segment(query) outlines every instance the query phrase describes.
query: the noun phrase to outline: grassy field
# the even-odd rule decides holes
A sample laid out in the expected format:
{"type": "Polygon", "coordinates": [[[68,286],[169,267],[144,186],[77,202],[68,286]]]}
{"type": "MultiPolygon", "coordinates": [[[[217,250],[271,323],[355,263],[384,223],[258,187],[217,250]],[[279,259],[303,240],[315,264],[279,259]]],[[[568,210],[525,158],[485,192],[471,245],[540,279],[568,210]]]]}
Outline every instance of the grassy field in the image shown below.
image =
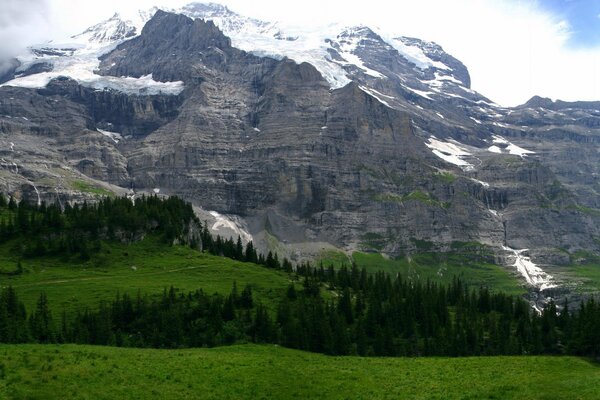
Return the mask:
{"type": "MultiPolygon", "coordinates": [[[[21,261],[24,271],[21,275],[0,275],[0,286],[12,285],[28,309],[32,310],[41,291],[46,292],[53,310],[64,310],[70,311],[87,307],[96,308],[100,301],[114,299],[117,291],[134,295],[139,291],[143,294],[158,294],[171,286],[186,293],[200,288],[209,294],[216,293],[229,294],[235,280],[240,291],[247,284],[251,284],[256,298],[268,305],[280,297],[281,292],[291,283],[287,274],[251,264],[239,262],[230,259],[208,255],[183,246],[166,246],[153,237],[130,245],[112,243],[103,245],[102,252],[87,262],[63,260],[56,258],[25,259],[21,261]]],[[[17,263],[6,246],[0,249],[0,266],[5,269],[13,268],[17,263]]]]}
{"type": "Polygon", "coordinates": [[[572,267],[574,275],[581,278],[584,282],[584,286],[587,290],[592,291],[596,291],[600,290],[600,263],[595,263],[593,264],[589,264],[577,266],[572,267]]]}
{"type": "Polygon", "coordinates": [[[380,358],[332,357],[286,349],[274,346],[245,345],[208,349],[175,350],[127,349],[88,346],[24,345],[14,346],[0,345],[0,399],[286,399],[290,398],[373,399],[597,399],[600,385],[600,367],[581,359],[570,357],[495,357],[464,358],[380,358]]]}
{"type": "Polygon", "coordinates": [[[587,294],[598,294],[600,291],[600,257],[584,251],[580,251],[570,255],[571,261],[570,265],[558,267],[554,269],[556,275],[567,287],[576,292],[587,294]]]}
{"type": "Polygon", "coordinates": [[[351,259],[343,253],[327,252],[321,259],[324,265],[332,264],[337,267],[343,264],[348,265],[353,261],[361,268],[365,267],[369,272],[384,271],[393,274],[399,273],[406,277],[417,279],[428,279],[449,284],[455,275],[470,285],[477,286],[483,285],[497,291],[502,291],[509,294],[518,295],[523,294],[527,291],[517,276],[504,267],[480,261],[474,261],[459,253],[424,253],[396,259],[384,258],[380,253],[368,253],[354,252],[351,259]]]}

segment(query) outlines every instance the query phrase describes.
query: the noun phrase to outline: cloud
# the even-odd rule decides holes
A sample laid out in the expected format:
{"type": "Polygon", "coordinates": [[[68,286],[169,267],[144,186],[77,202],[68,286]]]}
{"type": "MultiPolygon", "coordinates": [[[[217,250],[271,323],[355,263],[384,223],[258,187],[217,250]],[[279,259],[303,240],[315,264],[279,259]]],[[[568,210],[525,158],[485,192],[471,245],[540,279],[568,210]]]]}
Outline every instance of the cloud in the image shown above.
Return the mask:
{"type": "Polygon", "coordinates": [[[6,71],[12,63],[11,59],[23,51],[30,44],[43,39],[48,34],[49,25],[45,16],[48,9],[48,5],[47,0],[1,0],[0,5],[0,49],[0,74],[6,71]]]}

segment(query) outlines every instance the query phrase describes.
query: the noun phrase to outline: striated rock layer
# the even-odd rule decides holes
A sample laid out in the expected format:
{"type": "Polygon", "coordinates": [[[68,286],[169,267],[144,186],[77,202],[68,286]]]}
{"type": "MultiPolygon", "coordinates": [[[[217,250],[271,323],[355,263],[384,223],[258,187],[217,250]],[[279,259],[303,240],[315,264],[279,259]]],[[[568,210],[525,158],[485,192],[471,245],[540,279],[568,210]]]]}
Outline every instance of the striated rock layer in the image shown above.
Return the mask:
{"type": "MultiPolygon", "coordinates": [[[[482,242],[509,256],[527,248],[532,259],[543,264],[564,264],[566,254],[581,250],[600,253],[600,186],[599,175],[600,107],[595,103],[566,103],[537,98],[518,108],[503,109],[471,89],[467,68],[437,45],[410,38],[386,39],[365,27],[348,28],[327,40],[326,65],[260,56],[237,49],[215,23],[158,10],[138,35],[101,56],[95,74],[135,81],[150,76],[154,85],[183,82],[183,91],[143,93],[88,87],[85,82],[60,76],[38,89],[18,88],[18,78],[0,87],[0,179],[7,193],[20,193],[31,201],[86,198],[103,190],[177,194],[205,210],[213,210],[217,226],[225,215],[236,215],[233,231],[243,225],[265,248],[272,239],[314,252],[327,248],[374,250],[394,255],[411,253],[423,246],[444,250],[454,242],[482,242]],[[349,82],[337,88],[322,72],[339,68],[349,82]],[[417,48],[421,58],[408,56],[417,48]]],[[[262,32],[286,43],[301,40],[249,19],[262,32]]],[[[129,33],[133,31],[112,18],[110,23],[129,33]]],[[[187,10],[199,15],[208,9],[195,7],[187,10]]],[[[225,25],[234,33],[240,24],[225,25]]],[[[218,19],[228,12],[219,8],[218,19]]],[[[107,37],[94,31],[92,36],[107,37]]]]}

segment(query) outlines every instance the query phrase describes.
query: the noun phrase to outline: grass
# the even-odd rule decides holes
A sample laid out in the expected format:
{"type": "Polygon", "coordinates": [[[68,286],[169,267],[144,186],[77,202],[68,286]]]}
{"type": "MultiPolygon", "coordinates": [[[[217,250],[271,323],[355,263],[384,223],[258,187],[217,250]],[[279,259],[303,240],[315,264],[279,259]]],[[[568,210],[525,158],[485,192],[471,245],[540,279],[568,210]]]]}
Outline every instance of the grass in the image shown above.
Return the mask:
{"type": "Polygon", "coordinates": [[[95,186],[85,181],[76,180],[71,183],[73,189],[81,192],[94,194],[102,196],[113,196],[115,194],[103,188],[95,186]]]}
{"type": "Polygon", "coordinates": [[[566,283],[567,287],[578,293],[597,295],[600,291],[600,257],[592,253],[585,251],[577,251],[570,254],[570,264],[555,269],[560,280],[566,283]]]}
{"type": "Polygon", "coordinates": [[[452,184],[456,181],[456,177],[453,173],[449,172],[439,172],[434,175],[437,180],[444,183],[448,184],[452,184]]]}
{"type": "Polygon", "coordinates": [[[584,214],[598,217],[599,215],[600,217],[600,209],[579,205],[573,205],[566,208],[570,209],[575,210],[584,214]]]}
{"type": "Polygon", "coordinates": [[[589,292],[596,293],[600,291],[600,264],[588,264],[586,265],[582,265],[574,266],[570,267],[570,273],[582,281],[582,286],[578,289],[583,292],[589,292]]]}
{"type": "MultiPolygon", "coordinates": [[[[162,244],[157,238],[149,237],[142,241],[129,245],[117,243],[105,243],[100,254],[94,256],[89,262],[73,261],[65,261],[55,258],[25,259],[21,261],[25,272],[21,275],[1,276],[1,286],[13,285],[28,310],[32,310],[41,291],[46,292],[53,310],[68,310],[82,309],[87,306],[95,308],[101,300],[113,300],[117,291],[134,295],[139,291],[143,294],[158,294],[172,285],[177,289],[185,292],[201,289],[210,294],[215,293],[229,294],[235,280],[240,291],[247,283],[251,285],[257,299],[270,306],[289,285],[289,276],[282,272],[271,270],[249,263],[244,263],[221,257],[212,256],[183,246],[169,246],[162,244]]],[[[9,249],[5,246],[0,249],[0,264],[5,270],[17,265],[17,260],[12,258],[9,249]]]]}
{"type": "MultiPolygon", "coordinates": [[[[394,275],[398,273],[405,277],[424,280],[429,278],[434,281],[445,283],[450,283],[454,276],[458,276],[466,283],[473,286],[486,286],[495,291],[503,291],[508,294],[517,295],[525,294],[526,290],[515,275],[505,268],[485,261],[476,257],[471,257],[460,252],[436,253],[423,253],[407,257],[402,257],[397,259],[387,258],[378,253],[371,253],[353,252],[352,259],[360,268],[364,267],[369,272],[383,271],[394,275]]],[[[337,267],[341,266],[340,257],[322,260],[325,266],[332,264],[337,267]]],[[[470,245],[457,243],[456,248],[470,245]]],[[[344,264],[349,265],[348,260],[344,264]]]]}
{"type": "Polygon", "coordinates": [[[380,234],[375,232],[366,232],[362,237],[362,245],[372,249],[378,250],[382,250],[390,239],[380,234]]]}
{"type": "Polygon", "coordinates": [[[600,291],[600,262],[592,262],[579,265],[569,265],[571,266],[561,268],[561,273],[566,279],[566,281],[573,284],[573,288],[576,292],[585,293],[598,294],[600,291]]]}
{"type": "Polygon", "coordinates": [[[242,345],[209,349],[164,350],[134,349],[69,345],[1,345],[0,350],[0,399],[134,399],[149,398],[172,399],[305,399],[311,398],[342,399],[597,399],[600,385],[600,367],[585,360],[571,357],[532,356],[528,357],[431,358],[379,358],[333,357],[281,348],[276,346],[242,345]]]}
{"type": "Polygon", "coordinates": [[[437,199],[433,196],[428,193],[421,191],[417,190],[405,195],[401,196],[396,194],[391,193],[377,194],[373,196],[373,200],[380,202],[397,203],[403,203],[407,202],[414,201],[433,206],[446,209],[452,205],[447,202],[442,202],[437,199]]]}

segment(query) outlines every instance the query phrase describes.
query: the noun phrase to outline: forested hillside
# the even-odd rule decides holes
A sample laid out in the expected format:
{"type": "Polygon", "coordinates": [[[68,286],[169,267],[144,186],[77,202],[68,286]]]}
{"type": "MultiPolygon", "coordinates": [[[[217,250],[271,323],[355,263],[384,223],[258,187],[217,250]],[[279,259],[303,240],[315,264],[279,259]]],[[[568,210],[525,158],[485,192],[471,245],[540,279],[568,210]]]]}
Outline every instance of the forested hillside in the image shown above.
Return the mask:
{"type": "MultiPolygon", "coordinates": [[[[408,279],[383,273],[370,273],[356,265],[338,268],[320,266],[314,267],[307,263],[295,265],[270,253],[266,257],[256,254],[251,242],[244,247],[240,240],[213,238],[194,215],[190,205],[175,198],[147,197],[132,202],[128,199],[106,199],[98,204],[66,207],[40,205],[36,207],[12,201],[2,205],[2,239],[13,246],[13,251],[27,258],[54,256],[75,257],[92,257],[106,242],[142,240],[145,235],[157,235],[163,239],[163,246],[176,246],[180,243],[234,259],[261,264],[265,268],[287,274],[289,285],[266,304],[254,298],[251,284],[239,289],[233,281],[229,293],[206,293],[199,283],[197,290],[186,292],[165,286],[161,296],[126,292],[113,294],[113,299],[74,312],[52,308],[44,291],[29,311],[19,300],[19,292],[11,287],[4,288],[0,296],[0,343],[77,343],[142,347],[204,347],[248,342],[281,344],[288,347],[330,354],[384,355],[388,356],[534,354],[553,354],[600,355],[600,306],[593,298],[582,304],[578,310],[560,309],[552,301],[538,314],[527,301],[482,287],[469,287],[456,277],[450,285],[408,279]]],[[[18,267],[12,274],[24,274],[18,267]]]]}

